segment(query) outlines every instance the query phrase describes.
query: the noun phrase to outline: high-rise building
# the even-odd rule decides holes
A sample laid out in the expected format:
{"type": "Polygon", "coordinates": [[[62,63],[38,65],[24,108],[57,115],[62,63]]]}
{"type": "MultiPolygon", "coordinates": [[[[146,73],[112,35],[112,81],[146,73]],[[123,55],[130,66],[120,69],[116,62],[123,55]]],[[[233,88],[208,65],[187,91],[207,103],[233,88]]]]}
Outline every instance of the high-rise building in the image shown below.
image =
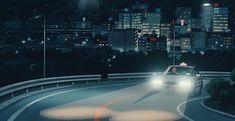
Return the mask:
{"type": "Polygon", "coordinates": [[[193,18],[192,21],[192,29],[205,29],[205,28],[202,23],[202,20],[199,18],[193,18]]]}
{"type": "Polygon", "coordinates": [[[167,49],[169,53],[170,47],[172,44],[171,37],[171,33],[172,27],[170,22],[162,22],[161,20],[160,31],[160,36],[165,36],[167,39],[167,49]]]}
{"type": "Polygon", "coordinates": [[[232,49],[234,46],[234,39],[232,38],[232,34],[230,29],[229,26],[229,12],[228,7],[221,6],[217,3],[214,4],[213,13],[213,27],[212,32],[208,33],[207,40],[207,48],[209,49],[222,50],[227,49],[225,50],[232,49]]]}
{"type": "Polygon", "coordinates": [[[211,32],[212,31],[213,21],[213,6],[212,5],[208,3],[209,4],[205,4],[202,6],[202,10],[200,16],[202,19],[202,23],[203,29],[204,27],[207,32],[211,32]]]}
{"type": "Polygon", "coordinates": [[[137,47],[138,39],[138,30],[136,29],[117,29],[113,30],[110,30],[108,34],[108,42],[109,46],[110,46],[115,50],[119,50],[120,52],[137,51],[138,51],[138,45],[137,47]]]}
{"type": "Polygon", "coordinates": [[[171,35],[171,24],[168,22],[161,22],[160,29],[160,36],[166,36],[168,40],[170,39],[171,35]]]}
{"type": "Polygon", "coordinates": [[[142,28],[142,34],[152,34],[154,31],[159,37],[160,35],[160,27],[161,15],[161,11],[158,7],[155,12],[149,13],[147,13],[147,15],[146,20],[143,21],[142,28]]]}
{"type": "Polygon", "coordinates": [[[229,31],[228,20],[228,8],[226,7],[219,7],[215,6],[214,8],[213,21],[213,32],[229,32],[230,30],[229,31]]]}
{"type": "Polygon", "coordinates": [[[176,10],[176,25],[175,29],[176,27],[176,32],[180,34],[186,34],[186,33],[191,31],[192,22],[192,18],[191,9],[190,7],[177,7],[176,10]]]}
{"type": "Polygon", "coordinates": [[[140,29],[142,28],[141,25],[144,18],[144,15],[142,10],[134,10],[124,9],[123,11],[119,13],[119,22],[115,23],[120,25],[116,25],[117,28],[115,29],[140,29]]]}
{"type": "Polygon", "coordinates": [[[158,37],[150,36],[150,38],[148,40],[147,45],[146,43],[147,52],[151,52],[155,51],[160,50],[166,51],[167,49],[167,38],[163,36],[158,37]]]}
{"type": "Polygon", "coordinates": [[[145,35],[141,36],[138,40],[138,52],[142,52],[147,53],[147,48],[146,48],[148,40],[149,35],[145,35]]]}
{"type": "Polygon", "coordinates": [[[150,34],[146,34],[142,36],[138,41],[138,45],[139,51],[144,52],[146,53],[155,51],[160,50],[166,51],[167,49],[167,38],[164,36],[160,36],[159,38],[156,34],[148,35],[150,34]]]}

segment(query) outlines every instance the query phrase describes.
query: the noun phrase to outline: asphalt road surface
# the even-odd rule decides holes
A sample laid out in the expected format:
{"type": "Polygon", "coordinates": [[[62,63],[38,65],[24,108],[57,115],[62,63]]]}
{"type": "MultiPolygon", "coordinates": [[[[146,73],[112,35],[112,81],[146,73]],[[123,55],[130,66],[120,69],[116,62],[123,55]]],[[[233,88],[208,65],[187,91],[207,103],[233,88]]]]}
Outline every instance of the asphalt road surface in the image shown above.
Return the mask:
{"type": "MultiPolygon", "coordinates": [[[[82,87],[71,87],[44,92],[30,97],[25,98],[12,104],[0,112],[0,120],[3,121],[233,121],[235,120],[215,113],[205,109],[200,106],[201,101],[205,99],[207,95],[204,90],[202,95],[197,97],[192,97],[185,93],[175,93],[174,90],[165,90],[167,89],[159,90],[155,89],[151,83],[147,82],[143,83],[125,83],[108,85],[96,86],[98,85],[82,87]]],[[[209,82],[204,79],[205,84],[209,82]]]]}

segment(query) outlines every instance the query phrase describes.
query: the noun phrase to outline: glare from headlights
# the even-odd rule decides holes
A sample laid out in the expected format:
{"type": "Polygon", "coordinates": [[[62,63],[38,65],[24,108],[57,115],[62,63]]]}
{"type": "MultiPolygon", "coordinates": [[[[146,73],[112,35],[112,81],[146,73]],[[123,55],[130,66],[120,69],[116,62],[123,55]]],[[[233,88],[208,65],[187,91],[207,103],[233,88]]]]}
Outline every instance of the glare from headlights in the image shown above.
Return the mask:
{"type": "Polygon", "coordinates": [[[153,84],[157,86],[158,85],[162,85],[163,84],[162,80],[153,80],[153,84]]]}
{"type": "Polygon", "coordinates": [[[180,81],[179,84],[179,86],[189,88],[187,87],[192,87],[192,83],[189,81],[180,81]]]}
{"type": "Polygon", "coordinates": [[[186,76],[190,76],[191,74],[190,73],[186,73],[186,76]]]}
{"type": "Polygon", "coordinates": [[[193,89],[193,83],[189,80],[182,80],[184,81],[181,80],[178,84],[178,88],[180,92],[191,92],[193,89]]]}
{"type": "Polygon", "coordinates": [[[153,78],[151,83],[154,88],[161,88],[163,85],[163,80],[159,78],[154,78],[154,80],[153,78]]]}

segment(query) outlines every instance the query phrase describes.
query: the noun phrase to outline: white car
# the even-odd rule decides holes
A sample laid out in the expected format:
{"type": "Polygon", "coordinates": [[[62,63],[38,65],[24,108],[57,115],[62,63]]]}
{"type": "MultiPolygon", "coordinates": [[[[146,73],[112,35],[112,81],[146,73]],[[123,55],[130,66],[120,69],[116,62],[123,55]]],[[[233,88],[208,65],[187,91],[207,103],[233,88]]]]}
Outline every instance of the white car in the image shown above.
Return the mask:
{"type": "Polygon", "coordinates": [[[172,90],[176,92],[187,93],[189,93],[193,95],[193,96],[198,95],[200,95],[202,90],[203,82],[202,78],[199,73],[195,68],[196,67],[188,66],[184,63],[180,65],[172,65],[168,67],[166,71],[162,74],[154,74],[154,75],[151,81],[152,81],[152,86],[153,84],[154,88],[161,90],[161,89],[172,90]]]}

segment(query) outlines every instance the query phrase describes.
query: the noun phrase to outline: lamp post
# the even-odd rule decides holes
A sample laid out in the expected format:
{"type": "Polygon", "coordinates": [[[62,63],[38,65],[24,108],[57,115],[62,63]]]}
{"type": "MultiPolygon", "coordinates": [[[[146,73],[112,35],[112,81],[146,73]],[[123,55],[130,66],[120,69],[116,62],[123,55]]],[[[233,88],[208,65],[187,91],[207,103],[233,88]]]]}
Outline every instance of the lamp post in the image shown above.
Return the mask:
{"type": "Polygon", "coordinates": [[[46,76],[46,15],[42,16],[43,15],[39,15],[32,18],[34,19],[38,19],[42,18],[43,20],[43,78],[47,77],[46,76]]]}
{"type": "Polygon", "coordinates": [[[43,54],[44,58],[43,59],[43,78],[47,77],[46,76],[46,18],[44,15],[43,22],[44,20],[43,24],[44,22],[43,29],[43,35],[44,33],[43,40],[44,51],[43,54]]]}
{"type": "Polygon", "coordinates": [[[175,20],[173,20],[173,65],[175,65],[175,20]]]}

